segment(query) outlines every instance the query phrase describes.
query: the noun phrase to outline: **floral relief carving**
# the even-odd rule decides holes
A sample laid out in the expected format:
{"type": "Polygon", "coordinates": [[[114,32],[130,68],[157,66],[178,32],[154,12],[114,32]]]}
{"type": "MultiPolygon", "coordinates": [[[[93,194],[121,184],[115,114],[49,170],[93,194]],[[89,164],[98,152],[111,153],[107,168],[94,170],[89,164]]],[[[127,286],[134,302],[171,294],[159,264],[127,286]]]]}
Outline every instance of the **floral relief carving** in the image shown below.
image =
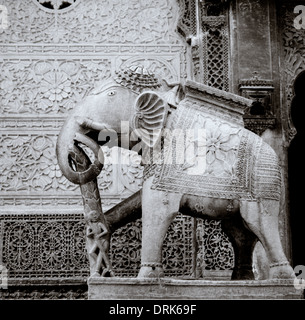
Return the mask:
{"type": "MultiPolygon", "coordinates": [[[[193,266],[192,264],[194,252],[192,251],[193,241],[193,220],[189,217],[184,217],[179,214],[170,226],[167,232],[163,246],[163,255],[162,259],[165,267],[165,273],[169,276],[180,276],[184,275],[191,276],[193,266]]],[[[142,224],[140,219],[134,222],[130,223],[114,232],[112,237],[110,254],[112,259],[112,264],[116,274],[122,277],[135,277],[139,270],[141,262],[141,232],[142,224]]]]}
{"type": "Polygon", "coordinates": [[[39,259],[41,263],[41,268],[44,269],[53,270],[51,269],[59,270],[67,263],[66,256],[66,247],[64,241],[65,235],[65,231],[63,227],[60,223],[56,222],[48,223],[41,227],[39,234],[39,238],[38,242],[40,247],[39,252],[40,252],[39,259]]]}
{"type": "Polygon", "coordinates": [[[198,240],[199,250],[198,254],[198,258],[197,264],[199,268],[209,270],[228,270],[233,269],[234,265],[234,251],[232,246],[228,238],[224,233],[221,228],[221,222],[215,220],[197,219],[197,233],[199,233],[198,240]]]}
{"type": "Polygon", "coordinates": [[[102,59],[96,60],[60,60],[50,61],[34,59],[34,61],[26,60],[5,60],[1,63],[2,75],[2,80],[0,90],[1,95],[0,110],[4,113],[12,114],[33,113],[41,113],[45,114],[52,113],[64,113],[73,108],[76,103],[85,97],[91,89],[101,81],[110,77],[110,61],[102,59]]]}
{"type": "MultiPolygon", "coordinates": [[[[64,177],[57,163],[57,159],[55,155],[55,146],[57,135],[12,135],[0,135],[0,169],[2,173],[0,177],[0,192],[4,193],[9,192],[21,192],[19,191],[38,193],[52,193],[56,192],[60,193],[64,192],[73,193],[79,196],[79,190],[78,186],[71,183],[64,177]]],[[[110,195],[117,195],[126,197],[139,190],[142,184],[143,169],[140,163],[140,157],[136,153],[125,150],[122,151],[123,163],[118,162],[118,151],[121,149],[103,147],[105,156],[105,165],[98,179],[99,188],[102,192],[103,196],[110,195]]]]}
{"type": "Polygon", "coordinates": [[[285,105],[288,106],[283,109],[284,122],[284,126],[289,127],[285,130],[287,138],[289,144],[296,134],[296,130],[291,119],[290,109],[292,100],[294,95],[293,86],[294,82],[299,74],[305,70],[305,46],[304,33],[302,29],[298,30],[293,26],[293,21],[296,16],[293,9],[299,3],[295,1],[283,1],[280,10],[282,34],[282,42],[284,51],[284,55],[282,65],[282,78],[285,84],[285,105]]]}
{"type": "Polygon", "coordinates": [[[179,214],[174,221],[170,226],[167,232],[163,246],[163,263],[165,266],[165,274],[172,274],[176,276],[183,275],[191,275],[193,268],[192,262],[192,258],[197,254],[193,249],[193,234],[194,230],[193,223],[193,219],[190,217],[184,217],[179,214]]]}
{"type": "Polygon", "coordinates": [[[33,229],[31,225],[27,223],[21,223],[15,222],[10,225],[8,230],[6,250],[10,252],[10,264],[13,269],[19,269],[23,268],[26,269],[32,265],[33,261],[33,250],[34,234],[33,229]]]}
{"type": "Polygon", "coordinates": [[[84,222],[82,221],[77,221],[79,222],[74,223],[73,227],[71,231],[71,237],[72,241],[71,246],[71,258],[73,265],[77,268],[81,269],[85,269],[88,267],[88,263],[87,252],[85,249],[85,233],[84,222]]]}
{"type": "MultiPolygon", "coordinates": [[[[83,99],[92,89],[111,76],[111,56],[104,59],[99,58],[89,59],[68,59],[46,60],[35,59],[9,60],[5,59],[0,64],[2,72],[2,80],[0,86],[0,110],[5,114],[23,114],[27,113],[36,114],[63,114],[73,108],[77,102],[83,99]]],[[[147,66],[160,77],[170,80],[178,80],[180,76],[178,72],[180,68],[179,59],[172,57],[166,59],[156,59],[148,56],[145,58],[129,58],[125,62],[121,62],[121,66],[136,64],[142,64],[147,66]]]]}
{"type": "Polygon", "coordinates": [[[4,263],[8,269],[10,278],[28,278],[45,277],[54,278],[71,276],[78,277],[87,277],[89,272],[84,237],[81,236],[84,231],[84,223],[82,214],[53,214],[45,213],[38,215],[35,213],[2,215],[3,229],[3,253],[2,258],[4,263]]]}
{"type": "Polygon", "coordinates": [[[46,10],[47,5],[47,1],[27,0],[17,2],[12,0],[6,2],[9,11],[11,24],[16,27],[4,30],[2,36],[6,43],[26,42],[59,43],[121,43],[136,44],[143,43],[176,44],[180,42],[174,31],[176,27],[176,22],[178,14],[178,6],[175,0],[154,0],[153,3],[149,0],[134,1],[126,0],[121,1],[115,0],[80,0],[72,4],[73,1],[69,1],[70,6],[65,9],[60,10],[60,6],[66,1],[49,1],[49,9],[46,10]]]}
{"type": "Polygon", "coordinates": [[[37,191],[35,192],[58,190],[68,190],[73,191],[77,189],[77,186],[73,185],[62,175],[55,156],[55,142],[56,136],[38,135],[33,137],[30,135],[12,135],[4,136],[0,136],[0,168],[1,172],[0,181],[1,181],[0,192],[13,192],[24,191],[29,192],[37,191]]]}
{"type": "Polygon", "coordinates": [[[215,121],[207,117],[205,120],[201,115],[197,115],[198,117],[198,122],[201,123],[202,127],[207,129],[206,134],[206,152],[207,170],[205,174],[208,175],[231,176],[229,177],[235,178],[236,172],[234,172],[234,168],[236,161],[236,156],[238,148],[238,143],[241,129],[235,127],[231,127],[230,125],[215,121]]]}

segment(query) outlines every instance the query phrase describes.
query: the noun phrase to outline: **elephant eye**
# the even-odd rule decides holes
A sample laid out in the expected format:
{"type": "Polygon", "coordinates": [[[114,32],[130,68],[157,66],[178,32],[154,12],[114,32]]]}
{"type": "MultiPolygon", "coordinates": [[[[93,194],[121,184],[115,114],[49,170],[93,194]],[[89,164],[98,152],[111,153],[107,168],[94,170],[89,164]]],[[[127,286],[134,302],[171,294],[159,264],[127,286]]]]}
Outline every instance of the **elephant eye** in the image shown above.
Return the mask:
{"type": "Polygon", "coordinates": [[[116,92],[112,90],[111,92],[110,90],[107,94],[108,96],[112,96],[116,94],[116,92]]]}

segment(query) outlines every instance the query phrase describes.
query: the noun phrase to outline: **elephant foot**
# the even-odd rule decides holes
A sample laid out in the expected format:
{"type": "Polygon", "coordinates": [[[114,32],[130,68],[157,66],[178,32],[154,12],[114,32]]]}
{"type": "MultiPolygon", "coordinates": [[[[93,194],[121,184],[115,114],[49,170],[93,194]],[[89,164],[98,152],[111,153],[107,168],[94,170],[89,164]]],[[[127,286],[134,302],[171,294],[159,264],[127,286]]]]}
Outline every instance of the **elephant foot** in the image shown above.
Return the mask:
{"type": "Polygon", "coordinates": [[[158,263],[151,263],[147,264],[142,264],[141,268],[138,275],[138,278],[159,278],[164,277],[164,273],[162,264],[158,263]]]}
{"type": "Polygon", "coordinates": [[[275,263],[270,265],[270,278],[273,279],[295,279],[295,274],[292,268],[288,262],[283,262],[285,263],[275,263]]]}
{"type": "Polygon", "coordinates": [[[94,272],[92,275],[92,277],[100,277],[101,276],[99,272],[94,272]]]}
{"type": "Polygon", "coordinates": [[[251,265],[250,267],[236,268],[234,268],[232,273],[231,280],[253,280],[255,279],[253,271],[251,265]]]}

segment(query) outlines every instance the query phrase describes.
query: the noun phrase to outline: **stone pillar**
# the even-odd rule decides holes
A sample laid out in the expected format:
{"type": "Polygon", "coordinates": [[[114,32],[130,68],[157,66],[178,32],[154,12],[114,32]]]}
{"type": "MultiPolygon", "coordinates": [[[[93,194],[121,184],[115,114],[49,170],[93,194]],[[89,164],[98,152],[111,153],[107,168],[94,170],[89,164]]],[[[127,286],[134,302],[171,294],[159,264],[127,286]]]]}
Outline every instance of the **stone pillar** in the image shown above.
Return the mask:
{"type": "Polygon", "coordinates": [[[287,186],[288,188],[287,175],[288,168],[287,159],[287,149],[283,138],[282,123],[282,114],[280,106],[280,80],[279,53],[281,49],[278,33],[276,5],[274,0],[236,0],[231,2],[230,11],[230,41],[231,45],[230,49],[231,73],[231,89],[234,93],[242,95],[252,99],[257,103],[256,108],[259,112],[251,112],[247,110],[245,118],[245,126],[250,130],[254,131],[262,136],[262,138],[274,148],[280,159],[284,181],[280,217],[280,233],[284,249],[289,260],[291,256],[290,231],[288,216],[288,197],[287,186]]]}

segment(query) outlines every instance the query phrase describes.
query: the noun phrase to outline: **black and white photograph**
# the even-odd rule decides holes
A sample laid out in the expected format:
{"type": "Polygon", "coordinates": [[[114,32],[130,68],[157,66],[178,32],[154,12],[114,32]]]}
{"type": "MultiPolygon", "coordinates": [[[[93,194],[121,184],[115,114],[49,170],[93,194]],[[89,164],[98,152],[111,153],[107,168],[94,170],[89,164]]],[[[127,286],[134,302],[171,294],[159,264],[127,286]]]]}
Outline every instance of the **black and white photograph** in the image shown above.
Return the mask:
{"type": "Polygon", "coordinates": [[[305,173],[303,148],[305,141],[305,0],[0,0],[0,301],[16,300],[108,301],[107,307],[100,307],[100,315],[107,319],[129,316],[136,318],[173,316],[190,318],[205,315],[199,311],[201,301],[304,300],[305,278],[305,213],[303,205],[305,173]]]}

